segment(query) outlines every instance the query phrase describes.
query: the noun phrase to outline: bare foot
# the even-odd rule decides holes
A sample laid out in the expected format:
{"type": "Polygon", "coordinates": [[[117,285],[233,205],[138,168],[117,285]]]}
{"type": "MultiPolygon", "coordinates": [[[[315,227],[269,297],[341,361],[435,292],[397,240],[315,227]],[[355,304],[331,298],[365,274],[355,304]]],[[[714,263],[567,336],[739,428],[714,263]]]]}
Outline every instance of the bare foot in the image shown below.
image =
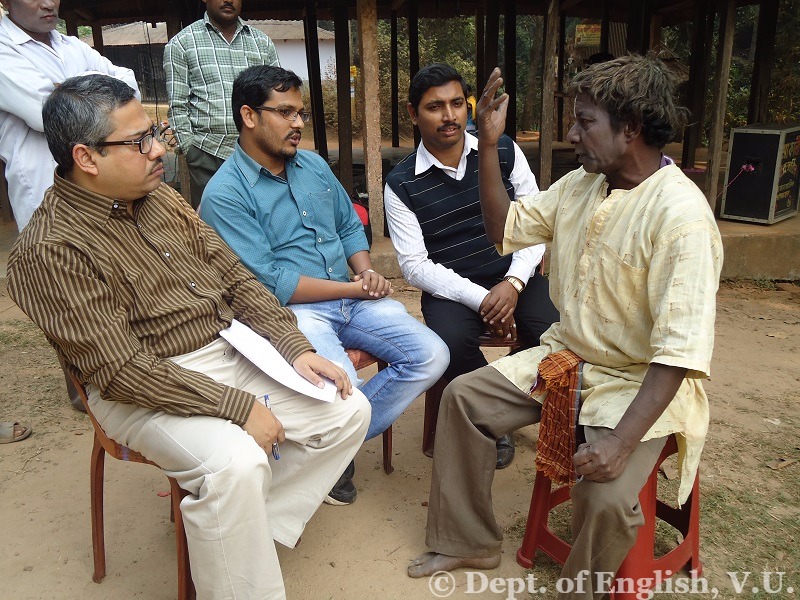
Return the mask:
{"type": "Polygon", "coordinates": [[[501,559],[499,554],[492,556],[476,558],[464,557],[458,557],[432,552],[427,552],[413,559],[407,570],[408,577],[417,578],[426,577],[440,571],[450,571],[455,569],[467,567],[478,569],[493,569],[499,566],[501,559]]]}

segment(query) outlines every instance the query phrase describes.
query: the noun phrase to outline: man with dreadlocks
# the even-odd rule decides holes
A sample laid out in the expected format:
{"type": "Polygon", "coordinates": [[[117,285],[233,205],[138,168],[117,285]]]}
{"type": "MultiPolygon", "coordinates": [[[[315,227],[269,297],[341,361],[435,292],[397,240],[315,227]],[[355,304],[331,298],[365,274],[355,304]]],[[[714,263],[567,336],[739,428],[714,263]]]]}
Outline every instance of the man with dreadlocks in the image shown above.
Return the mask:
{"type": "Polygon", "coordinates": [[[561,318],[541,337],[541,344],[455,379],[445,391],[439,415],[429,507],[426,544],[433,550],[413,560],[407,571],[412,578],[461,567],[493,568],[499,565],[502,534],[492,511],[491,486],[494,470],[494,440],[508,432],[542,419],[536,465],[553,479],[572,483],[572,548],[561,575],[573,582],[559,598],[601,598],[633,544],[644,521],[638,502],[639,493],[670,433],[678,435],[680,474],[679,503],[686,501],[695,477],[708,425],[708,402],[700,380],[708,377],[714,332],[715,300],[722,260],[721,238],[705,197],[660,150],[684,125],[686,111],[673,103],[675,80],[660,60],[631,55],[591,66],[576,76],[570,89],[575,98],[575,122],[568,134],[581,166],[541,193],[512,202],[503,188],[496,144],[504,129],[508,95],[494,96],[503,82],[498,69],[493,72],[479,102],[479,188],[486,233],[504,255],[536,243],[551,242],[550,291],[561,318]],[[573,383],[560,390],[550,374],[560,371],[573,383]]]}

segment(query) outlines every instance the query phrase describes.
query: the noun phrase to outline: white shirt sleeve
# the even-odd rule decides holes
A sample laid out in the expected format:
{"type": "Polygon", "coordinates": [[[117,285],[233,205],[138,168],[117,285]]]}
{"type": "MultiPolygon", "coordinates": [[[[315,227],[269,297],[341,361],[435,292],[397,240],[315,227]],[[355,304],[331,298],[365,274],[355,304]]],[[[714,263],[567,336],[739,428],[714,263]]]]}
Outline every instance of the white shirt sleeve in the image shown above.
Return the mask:
{"type": "Polygon", "coordinates": [[[386,216],[392,242],[397,253],[401,270],[408,283],[437,297],[461,303],[478,312],[481,303],[490,291],[457,274],[453,270],[431,260],[428,256],[421,227],[416,216],[399,198],[387,183],[384,192],[386,216]]]}
{"type": "MultiPolygon", "coordinates": [[[[520,279],[525,285],[534,273],[541,261],[545,252],[545,244],[540,244],[513,252],[511,264],[505,276],[513,276],[520,279]]],[[[515,154],[514,168],[510,175],[509,180],[514,188],[515,198],[533,195],[540,192],[534,175],[521,149],[517,144],[513,143],[515,154]]]]}
{"type": "Polygon", "coordinates": [[[134,72],[130,69],[115,65],[92,48],[83,42],[79,42],[75,47],[79,48],[84,58],[84,69],[81,75],[96,74],[103,74],[111,76],[122,81],[132,88],[135,92],[136,98],[140,100],[141,96],[135,76],[134,72]]]}
{"type": "Polygon", "coordinates": [[[43,132],[42,111],[42,102],[54,89],[53,82],[47,77],[35,68],[31,61],[19,53],[10,45],[0,44],[0,90],[0,110],[16,116],[23,120],[33,130],[43,132]]]}
{"type": "MultiPolygon", "coordinates": [[[[33,130],[43,132],[42,107],[44,101],[61,81],[54,81],[53,73],[49,75],[36,65],[36,52],[21,52],[17,45],[2,43],[0,47],[0,110],[13,114],[23,120],[33,130]]],[[[135,90],[137,99],[140,95],[134,73],[129,69],[116,66],[86,44],[76,39],[64,36],[58,49],[63,49],[62,59],[67,66],[67,75],[72,76],[96,73],[107,74],[123,81],[135,90]]]]}

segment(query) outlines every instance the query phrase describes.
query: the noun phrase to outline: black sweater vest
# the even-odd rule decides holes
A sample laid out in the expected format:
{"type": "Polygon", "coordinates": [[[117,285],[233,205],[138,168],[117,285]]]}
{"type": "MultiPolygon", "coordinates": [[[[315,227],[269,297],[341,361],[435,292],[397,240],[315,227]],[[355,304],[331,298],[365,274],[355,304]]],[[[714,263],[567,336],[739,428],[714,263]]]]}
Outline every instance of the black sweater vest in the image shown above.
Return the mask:
{"type": "MultiPolygon", "coordinates": [[[[466,172],[462,180],[458,181],[435,166],[416,177],[415,170],[417,152],[415,151],[398,164],[387,177],[387,182],[403,203],[416,215],[422,230],[425,244],[430,260],[452,269],[458,274],[471,280],[491,281],[500,280],[506,273],[511,262],[511,256],[500,256],[486,235],[480,207],[478,185],[478,150],[471,150],[467,156],[466,172]]],[[[515,195],[509,177],[514,168],[515,154],[512,140],[503,134],[498,143],[498,150],[503,183],[511,200],[515,195]]]]}

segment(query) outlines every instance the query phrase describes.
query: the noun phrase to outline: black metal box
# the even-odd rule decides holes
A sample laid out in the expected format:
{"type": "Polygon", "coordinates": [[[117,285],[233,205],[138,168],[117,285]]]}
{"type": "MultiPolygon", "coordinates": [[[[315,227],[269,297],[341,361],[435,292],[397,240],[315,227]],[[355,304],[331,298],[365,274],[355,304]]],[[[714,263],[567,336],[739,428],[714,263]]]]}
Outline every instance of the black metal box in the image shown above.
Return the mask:
{"type": "Polygon", "coordinates": [[[800,124],[785,125],[765,124],[755,124],[731,130],[728,165],[720,214],[722,218],[736,220],[770,224],[786,219],[798,213],[798,201],[800,193],[800,124]]]}

